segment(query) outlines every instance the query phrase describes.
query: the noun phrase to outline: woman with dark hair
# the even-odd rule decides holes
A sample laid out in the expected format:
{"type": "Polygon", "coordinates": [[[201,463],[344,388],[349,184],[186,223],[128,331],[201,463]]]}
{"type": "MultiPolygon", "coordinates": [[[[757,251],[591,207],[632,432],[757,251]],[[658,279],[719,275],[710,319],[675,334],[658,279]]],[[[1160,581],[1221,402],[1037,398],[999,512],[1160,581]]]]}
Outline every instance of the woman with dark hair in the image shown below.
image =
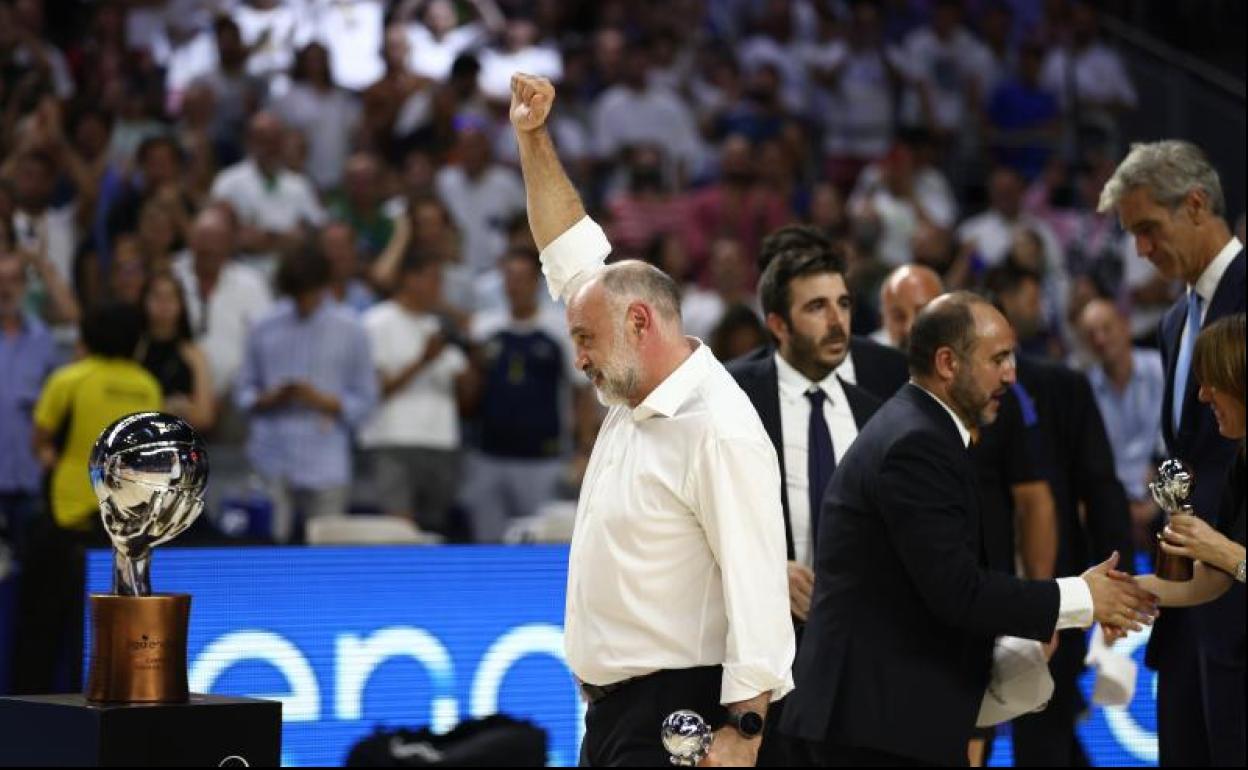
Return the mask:
{"type": "Polygon", "coordinates": [[[138,346],[136,358],[160,383],[165,399],[165,410],[186,420],[195,428],[202,431],[210,429],[215,421],[216,406],[214,400],[211,375],[206,356],[193,340],[186,303],[181,286],[171,272],[154,273],[143,287],[140,303],[144,321],[144,331],[138,346]]]}
{"type": "Polygon", "coordinates": [[[272,104],[272,108],[281,118],[285,124],[302,132],[308,144],[306,172],[321,192],[336,188],[341,184],[343,170],[360,119],[360,105],[350,93],[337,87],[333,81],[328,48],[314,41],[297,52],[292,72],[291,89],[272,104]]]}
{"type": "Polygon", "coordinates": [[[1206,703],[1192,705],[1203,709],[1207,718],[1212,765],[1241,766],[1245,765],[1245,530],[1248,465],[1245,452],[1246,420],[1245,389],[1245,314],[1241,313],[1220,319],[1200,332],[1194,351],[1192,369],[1199,384],[1199,399],[1213,409],[1221,436],[1241,442],[1227,475],[1214,526],[1197,515],[1172,515],[1158,546],[1167,554],[1196,559],[1192,579],[1186,582],[1166,581],[1152,574],[1139,577],[1136,582],[1157,596],[1162,606],[1195,607],[1197,657],[1206,703]]]}

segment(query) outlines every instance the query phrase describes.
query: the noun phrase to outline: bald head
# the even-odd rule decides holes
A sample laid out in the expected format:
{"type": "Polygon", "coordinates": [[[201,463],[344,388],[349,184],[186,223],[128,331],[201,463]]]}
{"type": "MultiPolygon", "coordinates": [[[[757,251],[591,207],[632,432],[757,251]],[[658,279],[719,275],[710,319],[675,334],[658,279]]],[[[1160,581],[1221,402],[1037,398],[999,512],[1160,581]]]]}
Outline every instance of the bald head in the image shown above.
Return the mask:
{"type": "Polygon", "coordinates": [[[1128,320],[1114,303],[1107,299],[1099,298],[1088,302],[1079,314],[1078,325],[1080,336],[1101,365],[1108,370],[1117,370],[1119,366],[1129,361],[1131,353],[1131,332],[1128,320]]]}
{"type": "Polygon", "coordinates": [[[256,163],[267,172],[271,173],[280,165],[284,134],[284,125],[276,114],[262,110],[253,116],[248,125],[248,149],[256,163]]]}
{"type": "Polygon", "coordinates": [[[219,208],[207,207],[197,216],[192,225],[188,240],[197,268],[203,271],[215,272],[225,265],[233,256],[234,244],[234,232],[233,223],[229,216],[219,208]]]}
{"type": "Polygon", "coordinates": [[[905,350],[908,344],[910,330],[919,311],[944,291],[941,279],[935,271],[923,265],[904,265],[893,271],[881,286],[880,293],[881,316],[890,342],[894,347],[905,350]]]}

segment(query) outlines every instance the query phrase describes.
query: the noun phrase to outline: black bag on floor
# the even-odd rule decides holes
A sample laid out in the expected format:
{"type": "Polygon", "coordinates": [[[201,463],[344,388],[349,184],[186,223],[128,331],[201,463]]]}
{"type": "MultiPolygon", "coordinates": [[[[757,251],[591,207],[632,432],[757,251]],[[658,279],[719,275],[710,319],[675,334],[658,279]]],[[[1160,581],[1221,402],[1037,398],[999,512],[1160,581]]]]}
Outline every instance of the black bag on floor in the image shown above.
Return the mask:
{"type": "Polygon", "coordinates": [[[435,735],[427,726],[418,730],[377,728],[373,733],[353,746],[346,760],[346,767],[541,767],[546,765],[548,736],[545,730],[529,722],[516,720],[503,715],[495,715],[484,718],[463,721],[447,734],[435,735]]]}

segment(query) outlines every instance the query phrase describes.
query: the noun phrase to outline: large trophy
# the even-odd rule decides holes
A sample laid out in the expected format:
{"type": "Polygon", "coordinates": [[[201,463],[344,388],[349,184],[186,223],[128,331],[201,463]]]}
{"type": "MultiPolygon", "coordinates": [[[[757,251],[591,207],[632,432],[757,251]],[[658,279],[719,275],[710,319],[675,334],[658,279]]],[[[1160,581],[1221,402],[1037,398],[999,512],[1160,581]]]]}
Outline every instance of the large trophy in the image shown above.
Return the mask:
{"type": "Polygon", "coordinates": [[[696,712],[689,710],[679,710],[668,715],[663,722],[661,729],[661,737],[663,745],[670,755],[671,764],[678,766],[695,766],[709,754],[713,738],[712,730],[705,720],[696,712]]]}
{"type": "MultiPolygon", "coordinates": [[[[1194,510],[1189,502],[1193,481],[1192,472],[1178,459],[1169,459],[1159,465],[1156,479],[1150,483],[1150,490],[1155,501],[1170,517],[1178,515],[1194,515],[1194,510]]],[[[1169,554],[1158,548],[1156,574],[1163,580],[1181,582],[1192,580],[1194,563],[1191,558],[1169,554]]],[[[1159,541],[1164,539],[1163,533],[1158,533],[1157,537],[1159,541]]]]}
{"type": "Polygon", "coordinates": [[[90,478],[99,503],[103,524],[114,546],[113,593],[90,595],[93,634],[87,691],[90,702],[184,703],[188,697],[186,650],[190,603],[189,594],[152,594],[150,578],[151,549],[183,533],[203,510],[202,494],[208,477],[208,460],[203,442],[186,422],[172,415],[150,412],[126,415],[109,426],[95,442],[90,462],[90,478]]]}

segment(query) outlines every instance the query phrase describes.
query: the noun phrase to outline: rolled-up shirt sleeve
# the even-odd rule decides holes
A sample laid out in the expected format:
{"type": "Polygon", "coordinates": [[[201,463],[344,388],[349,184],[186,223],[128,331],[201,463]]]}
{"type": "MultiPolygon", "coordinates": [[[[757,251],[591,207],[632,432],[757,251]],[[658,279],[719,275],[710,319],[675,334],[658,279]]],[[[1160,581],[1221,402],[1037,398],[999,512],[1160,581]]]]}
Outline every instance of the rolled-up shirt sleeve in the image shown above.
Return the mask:
{"type": "Polygon", "coordinates": [[[552,300],[567,301],[567,295],[577,283],[602,267],[611,251],[611,247],[604,231],[591,217],[587,215],[548,244],[539,256],[552,300]]]}
{"type": "Polygon", "coordinates": [[[768,691],[774,703],[793,689],[791,668],[795,652],[795,638],[789,610],[785,536],[779,495],[780,483],[777,457],[769,442],[740,437],[710,436],[702,444],[690,482],[695,511],[720,568],[728,625],[720,700],[725,704],[748,700],[768,691]]]}

